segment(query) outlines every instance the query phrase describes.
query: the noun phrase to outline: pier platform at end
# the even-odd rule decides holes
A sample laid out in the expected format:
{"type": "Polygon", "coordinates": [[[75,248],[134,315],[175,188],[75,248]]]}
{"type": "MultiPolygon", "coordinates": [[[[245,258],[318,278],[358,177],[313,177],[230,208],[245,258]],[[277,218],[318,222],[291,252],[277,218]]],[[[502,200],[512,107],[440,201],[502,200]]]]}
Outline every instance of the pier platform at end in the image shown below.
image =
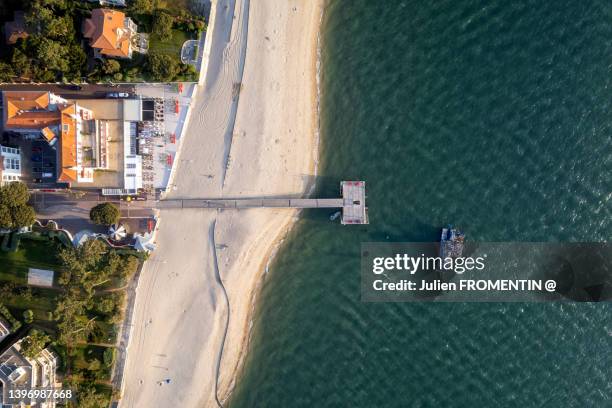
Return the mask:
{"type": "Polygon", "coordinates": [[[351,224],[368,224],[369,222],[366,204],[365,181],[341,181],[341,189],[343,202],[341,223],[344,225],[351,224]]]}

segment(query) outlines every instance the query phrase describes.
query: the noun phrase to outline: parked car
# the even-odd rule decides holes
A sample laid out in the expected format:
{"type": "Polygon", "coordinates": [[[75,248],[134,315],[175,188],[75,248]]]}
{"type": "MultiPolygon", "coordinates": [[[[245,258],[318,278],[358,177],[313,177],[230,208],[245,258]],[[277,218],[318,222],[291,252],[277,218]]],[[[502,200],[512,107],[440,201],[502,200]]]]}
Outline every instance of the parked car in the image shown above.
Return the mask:
{"type": "Polygon", "coordinates": [[[112,93],[107,93],[106,96],[108,98],[129,98],[129,93],[121,92],[110,92],[112,93]]]}

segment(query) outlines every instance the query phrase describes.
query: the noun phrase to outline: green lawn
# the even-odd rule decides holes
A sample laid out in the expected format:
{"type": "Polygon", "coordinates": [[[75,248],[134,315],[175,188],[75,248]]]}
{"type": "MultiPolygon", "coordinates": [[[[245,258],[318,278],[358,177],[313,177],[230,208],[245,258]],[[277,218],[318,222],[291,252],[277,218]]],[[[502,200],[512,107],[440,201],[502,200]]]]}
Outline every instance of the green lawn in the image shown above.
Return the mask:
{"type": "Polygon", "coordinates": [[[192,34],[176,29],[171,30],[173,33],[172,38],[166,41],[162,41],[154,36],[150,36],[149,48],[149,52],[156,52],[168,54],[180,58],[180,54],[181,48],[184,42],[191,39],[195,39],[192,34]]]}
{"type": "Polygon", "coordinates": [[[59,265],[55,255],[57,250],[57,244],[52,241],[21,239],[19,245],[18,250],[13,252],[0,251],[0,281],[9,281],[14,282],[19,285],[27,285],[27,280],[28,268],[48,269],[50,270],[59,271],[59,265]]]}

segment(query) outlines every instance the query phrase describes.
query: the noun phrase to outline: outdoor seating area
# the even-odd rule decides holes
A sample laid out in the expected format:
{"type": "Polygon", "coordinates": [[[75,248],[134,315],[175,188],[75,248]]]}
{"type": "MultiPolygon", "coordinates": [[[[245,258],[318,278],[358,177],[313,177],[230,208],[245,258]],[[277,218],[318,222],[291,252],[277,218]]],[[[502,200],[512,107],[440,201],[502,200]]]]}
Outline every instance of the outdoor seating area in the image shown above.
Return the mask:
{"type": "Polygon", "coordinates": [[[139,137],[139,151],[142,157],[143,167],[143,191],[149,196],[155,196],[155,169],[156,165],[154,157],[155,147],[163,141],[164,135],[164,102],[162,98],[157,98],[143,101],[143,117],[144,121],[140,122],[138,131],[139,137]]]}

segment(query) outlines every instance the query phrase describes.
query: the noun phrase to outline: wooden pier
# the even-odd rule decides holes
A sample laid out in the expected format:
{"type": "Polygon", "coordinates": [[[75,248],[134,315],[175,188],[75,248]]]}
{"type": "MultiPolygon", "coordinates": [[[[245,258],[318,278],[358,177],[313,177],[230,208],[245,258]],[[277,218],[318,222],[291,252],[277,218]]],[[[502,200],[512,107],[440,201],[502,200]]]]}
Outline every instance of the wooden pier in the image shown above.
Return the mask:
{"type": "Polygon", "coordinates": [[[365,181],[342,181],[341,186],[342,198],[327,198],[323,199],[317,198],[310,199],[290,198],[255,198],[215,199],[170,199],[158,201],[156,207],[161,209],[182,208],[238,209],[263,208],[324,208],[331,209],[335,208],[342,209],[342,224],[368,224],[369,220],[365,203],[365,181]]]}

